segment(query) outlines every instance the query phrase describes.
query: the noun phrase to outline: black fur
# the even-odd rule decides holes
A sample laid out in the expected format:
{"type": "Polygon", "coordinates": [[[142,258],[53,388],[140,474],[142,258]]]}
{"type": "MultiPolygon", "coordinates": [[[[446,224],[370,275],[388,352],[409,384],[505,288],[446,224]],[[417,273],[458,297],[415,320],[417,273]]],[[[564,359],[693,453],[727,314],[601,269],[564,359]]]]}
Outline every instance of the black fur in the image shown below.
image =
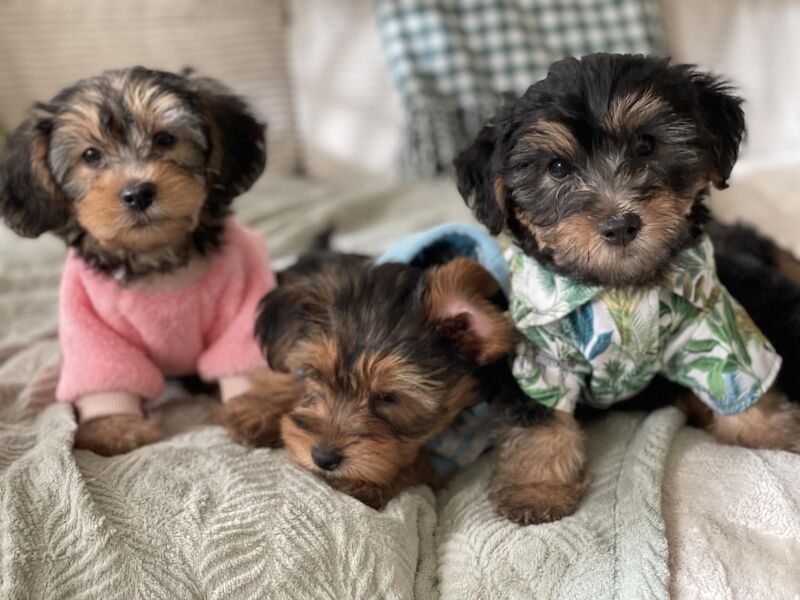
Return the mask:
{"type": "MultiPolygon", "coordinates": [[[[566,218],[578,214],[593,215],[600,212],[599,197],[604,193],[626,198],[626,203],[645,202],[665,191],[679,197],[693,197],[696,205],[679,231],[675,232],[668,252],[640,260],[639,271],[658,280],[675,254],[695,241],[708,217],[703,204],[707,191],[697,191],[699,182],[710,181],[723,188],[737,157],[745,127],[740,98],[734,96],[725,81],[697,71],[690,65],[671,65],[668,59],[628,55],[596,54],[577,59],[568,57],[553,64],[546,78],[532,85],[521,97],[501,108],[469,146],[454,159],[459,191],[476,216],[493,234],[508,230],[522,250],[563,274],[590,283],[608,285],[648,284],[640,274],[626,281],[580,267],[567,261],[555,262],[552,249],[546,249],[531,231],[532,224],[541,229],[553,229],[566,218]],[[628,132],[607,123],[615,102],[649,95],[661,103],[642,126],[628,132]],[[578,143],[577,156],[556,156],[553,151],[525,141],[533,125],[542,121],[563,126],[578,143]],[[553,160],[569,158],[574,175],[555,182],[549,175],[548,167],[553,160]],[[646,135],[657,141],[653,154],[644,158],[633,153],[636,141],[646,135]]],[[[585,255],[592,247],[587,239],[585,255]]]]}
{"type": "MultiPolygon", "coordinates": [[[[266,351],[270,365],[277,370],[287,371],[286,358],[290,348],[300,340],[312,338],[324,332],[335,338],[339,347],[337,355],[343,358],[340,386],[346,390],[350,364],[362,353],[390,353],[403,358],[438,383],[437,392],[445,392],[461,378],[472,373],[477,378],[482,398],[490,402],[498,426],[510,423],[527,425],[542,422],[552,417],[552,410],[528,399],[512,375],[507,356],[484,366],[476,366],[469,353],[463,353],[456,343],[428,320],[425,301],[429,268],[449,263],[448,257],[436,252],[435,260],[423,267],[392,263],[374,266],[366,256],[315,250],[301,257],[296,264],[278,275],[281,285],[262,300],[255,329],[257,338],[266,351]]],[[[508,305],[501,291],[492,301],[503,311],[508,305]]],[[[420,423],[421,432],[425,432],[425,423],[420,423]]]]}
{"type": "Polygon", "coordinates": [[[221,148],[221,164],[212,187],[215,195],[222,203],[229,203],[234,198],[248,190],[263,172],[267,160],[265,140],[266,126],[253,117],[245,102],[215,80],[200,78],[186,81],[187,88],[197,94],[200,104],[206,112],[208,125],[218,129],[221,148]]]}
{"type": "Polygon", "coordinates": [[[83,80],[62,90],[48,102],[36,104],[30,111],[30,117],[9,137],[6,155],[0,163],[0,214],[12,229],[25,237],[36,237],[50,230],[63,238],[86,262],[99,271],[127,280],[154,272],[164,272],[186,263],[192,256],[212,253],[219,250],[224,220],[229,214],[232,200],[251,186],[265,168],[265,126],[254,117],[242,100],[216,81],[136,67],[130,69],[106,72],[99,76],[83,80]],[[140,125],[133,116],[134,89],[147,90],[152,100],[168,96],[176,100],[173,113],[180,114],[182,131],[206,154],[204,164],[185,165],[186,169],[206,181],[206,195],[198,225],[183,241],[160,254],[145,258],[135,251],[108,251],[99,245],[77,219],[75,207],[88,190],[71,176],[81,151],[65,141],[58,142],[65,127],[76,129],[75,116],[83,114],[96,114],[96,125],[104,139],[96,142],[127,149],[126,155],[141,163],[156,160],[149,145],[134,145],[139,138],[131,132],[140,125]]]}
{"type": "Polygon", "coordinates": [[[52,124],[51,118],[44,116],[45,109],[37,106],[34,110],[41,115],[29,118],[11,134],[7,141],[6,152],[0,165],[0,213],[15,232],[26,237],[37,237],[43,233],[61,227],[68,221],[70,212],[66,199],[50,175],[49,171],[45,169],[40,176],[34,173],[37,159],[36,154],[43,153],[47,146],[52,124]]]}
{"type": "Polygon", "coordinates": [[[709,228],[709,233],[714,243],[718,275],[723,284],[746,310],[756,324],[772,343],[783,359],[783,363],[778,380],[780,387],[794,400],[800,399],[800,371],[797,367],[800,363],[800,286],[781,273],[775,264],[776,245],[751,228],[743,226],[729,226],[713,223],[709,228]]]}

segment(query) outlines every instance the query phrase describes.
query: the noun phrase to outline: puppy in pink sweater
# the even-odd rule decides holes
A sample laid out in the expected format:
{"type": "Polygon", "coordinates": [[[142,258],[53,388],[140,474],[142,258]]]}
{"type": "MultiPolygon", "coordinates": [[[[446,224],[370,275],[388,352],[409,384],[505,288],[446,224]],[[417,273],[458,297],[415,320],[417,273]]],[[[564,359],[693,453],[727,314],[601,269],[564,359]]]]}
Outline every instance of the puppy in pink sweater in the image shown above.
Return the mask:
{"type": "Polygon", "coordinates": [[[231,201],[254,183],[265,167],[265,126],[252,116],[243,102],[216,81],[137,68],[102,73],[62,90],[51,101],[34,105],[27,120],[11,135],[0,171],[0,213],[14,231],[31,238],[51,230],[71,247],[62,279],[60,302],[60,336],[63,358],[56,399],[75,404],[79,421],[75,445],[107,455],[122,453],[162,437],[158,424],[145,416],[141,406],[161,394],[165,377],[195,374],[208,381],[218,381],[223,399],[253,396],[252,374],[265,370],[266,364],[254,340],[253,327],[257,303],[275,284],[265,244],[256,234],[241,227],[231,218],[231,201]]]}

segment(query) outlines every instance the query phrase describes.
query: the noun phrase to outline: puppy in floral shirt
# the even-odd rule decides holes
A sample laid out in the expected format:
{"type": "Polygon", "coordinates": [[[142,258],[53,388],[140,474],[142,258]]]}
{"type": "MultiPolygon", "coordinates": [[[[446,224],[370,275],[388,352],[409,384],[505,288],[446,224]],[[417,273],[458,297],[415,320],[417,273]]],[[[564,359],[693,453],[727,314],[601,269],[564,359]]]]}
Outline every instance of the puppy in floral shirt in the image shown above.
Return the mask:
{"type": "Polygon", "coordinates": [[[740,413],[757,402],[776,380],[782,360],[741,306],[720,283],[715,272],[713,246],[705,235],[698,244],[685,250],[674,260],[674,269],[661,285],[640,289],[621,289],[581,284],[548,269],[513,246],[507,253],[511,267],[513,293],[510,309],[520,336],[512,371],[526,394],[541,403],[571,414],[580,399],[602,409],[643,391],[657,373],[690,389],[715,412],[725,416],[740,413]]]}
{"type": "Polygon", "coordinates": [[[604,408],[638,393],[659,373],[687,388],[705,405],[711,433],[721,442],[799,451],[800,410],[773,386],[782,361],[744,311],[717,280],[712,247],[704,232],[709,213],[704,204],[710,185],[725,189],[745,130],[741,102],[725,83],[688,65],[673,65],[666,59],[626,55],[599,54],[561,60],[551,66],[548,76],[498,112],[455,161],[459,190],[477,217],[495,235],[505,230],[515,242],[507,253],[511,273],[510,310],[519,338],[512,365],[518,383],[534,405],[554,408],[552,419],[512,427],[499,443],[499,461],[489,491],[500,513],[521,524],[550,522],[575,512],[588,482],[583,434],[571,413],[579,400],[604,408]]]}

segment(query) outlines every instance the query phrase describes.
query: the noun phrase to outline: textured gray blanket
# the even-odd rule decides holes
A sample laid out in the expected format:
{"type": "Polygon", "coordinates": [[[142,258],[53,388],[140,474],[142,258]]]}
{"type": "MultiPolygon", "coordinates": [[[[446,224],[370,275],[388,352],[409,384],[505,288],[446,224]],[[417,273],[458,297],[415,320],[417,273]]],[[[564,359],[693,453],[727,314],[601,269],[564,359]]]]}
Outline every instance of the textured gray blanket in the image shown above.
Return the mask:
{"type": "MultiPolygon", "coordinates": [[[[0,233],[0,598],[457,598],[667,598],[667,546],[661,514],[661,481],[671,440],[682,420],[672,408],[649,416],[613,415],[589,427],[592,486],[578,513],[555,524],[521,528],[495,516],[485,494],[493,457],[489,455],[459,475],[437,498],[425,487],[404,492],[379,513],[327,488],[321,481],[289,464],[281,451],[248,449],[231,443],[210,418],[211,399],[197,398],[169,403],[158,411],[172,434],[166,441],[112,459],[70,449],[76,424],[69,406],[50,404],[57,353],[55,309],[63,250],[55,240],[20,243],[7,232],[0,233]]],[[[301,195],[295,183],[271,183],[269,203],[255,196],[241,205],[240,217],[263,232],[278,256],[297,250],[296,231],[308,231],[341,215],[345,202],[328,189],[328,203],[319,202],[322,191],[301,195]]],[[[444,202],[422,220],[410,207],[437,200],[438,188],[404,206],[381,201],[385,190],[379,187],[348,195],[347,208],[355,221],[342,228],[345,243],[372,251],[409,232],[442,220],[460,218],[460,204],[444,202]],[[358,238],[358,221],[371,215],[387,225],[358,238]],[[399,218],[406,211],[418,217],[399,218]]]]}

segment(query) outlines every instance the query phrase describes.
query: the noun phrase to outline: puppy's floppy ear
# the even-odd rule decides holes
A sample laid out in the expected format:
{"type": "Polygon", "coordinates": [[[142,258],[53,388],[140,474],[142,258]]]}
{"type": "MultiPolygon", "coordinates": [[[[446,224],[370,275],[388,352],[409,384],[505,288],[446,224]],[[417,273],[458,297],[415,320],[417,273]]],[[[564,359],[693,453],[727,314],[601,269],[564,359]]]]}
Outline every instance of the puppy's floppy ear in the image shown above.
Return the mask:
{"type": "Polygon", "coordinates": [[[727,188],[727,180],[737,159],[740,145],[745,132],[744,114],[741,107],[743,100],[734,94],[729,84],[709,74],[694,72],[690,76],[694,88],[697,117],[705,134],[712,161],[710,175],[712,183],[719,189],[727,188]]]}
{"type": "Polygon", "coordinates": [[[216,192],[228,200],[247,191],[263,172],[266,164],[266,126],[253,116],[244,101],[216,80],[205,78],[191,78],[186,80],[190,88],[198,94],[202,108],[206,115],[211,139],[211,149],[208,166],[214,180],[210,182],[216,192]]]}
{"type": "Polygon", "coordinates": [[[0,214],[11,228],[19,234],[28,237],[37,237],[45,232],[62,226],[69,219],[69,205],[62,191],[54,179],[48,166],[47,156],[54,108],[38,104],[32,111],[32,115],[15,130],[8,139],[5,154],[0,162],[0,214]]]}
{"type": "Polygon", "coordinates": [[[496,235],[504,228],[509,200],[509,193],[499,172],[501,164],[498,136],[498,125],[491,123],[483,128],[469,147],[458,154],[454,161],[458,190],[479,221],[487,227],[492,234],[496,235]]]}
{"type": "Polygon", "coordinates": [[[442,335],[450,339],[468,359],[478,366],[493,362],[509,352],[512,342],[512,326],[501,310],[491,301],[501,290],[494,277],[478,263],[460,256],[444,265],[431,270],[426,279],[427,288],[428,318],[442,335]]]}
{"type": "Polygon", "coordinates": [[[291,349],[297,342],[306,336],[315,319],[322,311],[319,295],[315,293],[310,284],[304,282],[279,286],[266,295],[260,302],[255,327],[255,335],[269,364],[273,370],[287,372],[286,360],[291,349]]]}

